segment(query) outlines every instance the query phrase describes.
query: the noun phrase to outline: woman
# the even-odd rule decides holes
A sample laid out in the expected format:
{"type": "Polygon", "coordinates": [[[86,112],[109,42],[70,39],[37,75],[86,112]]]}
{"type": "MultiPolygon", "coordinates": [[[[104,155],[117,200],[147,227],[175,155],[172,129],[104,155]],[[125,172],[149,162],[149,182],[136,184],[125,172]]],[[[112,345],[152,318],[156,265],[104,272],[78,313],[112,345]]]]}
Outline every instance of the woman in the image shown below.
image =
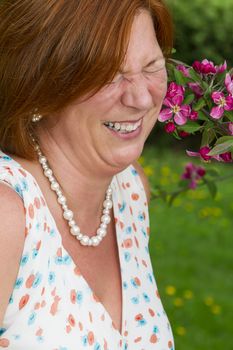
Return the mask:
{"type": "Polygon", "coordinates": [[[47,1],[15,0],[0,3],[0,54],[1,60],[0,105],[0,187],[1,205],[0,218],[1,250],[0,295],[1,303],[0,316],[2,324],[0,346],[14,350],[23,349],[69,350],[78,349],[158,349],[174,349],[170,326],[160,300],[153,274],[148,249],[148,208],[149,190],[147,180],[136,161],[141,153],[146,139],[155,124],[166,90],[165,55],[169,53],[172,46],[171,21],[165,5],[159,0],[144,1],[134,0],[71,0],[67,2],[60,0],[47,1]]]}

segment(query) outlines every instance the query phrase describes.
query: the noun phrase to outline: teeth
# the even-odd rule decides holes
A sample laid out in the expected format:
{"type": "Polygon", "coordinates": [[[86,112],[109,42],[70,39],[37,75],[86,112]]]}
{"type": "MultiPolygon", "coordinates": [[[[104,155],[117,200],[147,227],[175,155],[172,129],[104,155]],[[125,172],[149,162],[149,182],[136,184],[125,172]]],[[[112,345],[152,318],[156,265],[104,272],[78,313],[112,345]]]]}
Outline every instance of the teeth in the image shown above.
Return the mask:
{"type": "Polygon", "coordinates": [[[122,133],[129,133],[136,130],[141,124],[142,123],[142,119],[137,122],[133,124],[132,123],[128,124],[126,123],[122,123],[117,122],[115,123],[109,122],[103,123],[109,128],[122,133]]]}

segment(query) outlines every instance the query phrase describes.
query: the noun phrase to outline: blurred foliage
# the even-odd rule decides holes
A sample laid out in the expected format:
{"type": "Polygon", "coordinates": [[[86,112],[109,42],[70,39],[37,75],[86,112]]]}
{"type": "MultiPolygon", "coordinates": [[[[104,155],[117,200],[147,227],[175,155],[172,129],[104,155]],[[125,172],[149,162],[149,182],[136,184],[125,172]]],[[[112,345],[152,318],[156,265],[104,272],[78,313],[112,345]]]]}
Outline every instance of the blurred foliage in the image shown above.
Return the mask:
{"type": "Polygon", "coordinates": [[[209,1],[199,0],[190,1],[184,0],[167,0],[173,16],[175,25],[175,44],[176,52],[173,57],[191,64],[195,60],[201,60],[205,58],[214,61],[217,65],[226,59],[229,65],[233,65],[233,0],[207,0],[209,1]]]}

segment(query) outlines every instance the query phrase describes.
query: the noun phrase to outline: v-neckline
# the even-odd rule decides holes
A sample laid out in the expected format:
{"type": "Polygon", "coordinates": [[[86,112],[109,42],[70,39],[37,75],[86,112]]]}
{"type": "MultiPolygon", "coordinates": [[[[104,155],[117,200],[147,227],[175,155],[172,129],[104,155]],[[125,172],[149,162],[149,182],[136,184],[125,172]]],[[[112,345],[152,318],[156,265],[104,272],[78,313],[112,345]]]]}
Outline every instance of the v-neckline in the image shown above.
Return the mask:
{"type": "MultiPolygon", "coordinates": [[[[18,162],[11,157],[12,161],[17,164],[17,166],[27,173],[32,180],[36,185],[41,197],[45,203],[45,207],[52,221],[55,230],[56,230],[59,241],[59,245],[61,249],[62,256],[66,255],[70,260],[72,267],[72,272],[76,268],[80,273],[80,277],[83,281],[86,286],[97,299],[99,304],[107,318],[108,318],[110,323],[114,325],[114,330],[122,340],[124,338],[125,326],[126,319],[125,310],[125,295],[123,285],[123,272],[122,265],[124,260],[122,256],[120,248],[121,246],[121,232],[119,226],[115,220],[116,242],[117,240],[118,257],[120,273],[121,283],[121,331],[116,327],[114,322],[109,312],[89,284],[81,271],[79,267],[74,261],[70,254],[68,253],[63,244],[62,240],[62,236],[58,228],[54,217],[49,207],[42,191],[35,177],[18,162]]],[[[112,180],[111,185],[114,186],[115,191],[113,190],[112,200],[113,202],[113,214],[114,220],[118,209],[117,203],[118,203],[117,199],[117,195],[116,174],[112,180]]]]}

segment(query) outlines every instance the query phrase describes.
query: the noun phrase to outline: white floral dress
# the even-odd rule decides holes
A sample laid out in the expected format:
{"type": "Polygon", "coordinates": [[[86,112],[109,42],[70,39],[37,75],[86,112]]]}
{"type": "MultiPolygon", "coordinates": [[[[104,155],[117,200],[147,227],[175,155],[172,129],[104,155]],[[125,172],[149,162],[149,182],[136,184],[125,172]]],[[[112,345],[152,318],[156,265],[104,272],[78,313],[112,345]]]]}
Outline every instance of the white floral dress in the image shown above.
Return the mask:
{"type": "Polygon", "coordinates": [[[115,176],[112,181],[114,212],[118,249],[121,269],[122,291],[122,333],[118,331],[106,309],[96,296],[62,244],[61,236],[41,191],[33,176],[7,155],[0,151],[0,180],[11,186],[23,200],[26,215],[25,242],[17,278],[0,330],[0,348],[6,348],[12,350],[79,350],[83,349],[106,350],[174,350],[174,344],[170,325],[160,299],[152,269],[148,248],[149,232],[149,223],[147,202],[143,186],[135,169],[131,166],[115,176]]]}

